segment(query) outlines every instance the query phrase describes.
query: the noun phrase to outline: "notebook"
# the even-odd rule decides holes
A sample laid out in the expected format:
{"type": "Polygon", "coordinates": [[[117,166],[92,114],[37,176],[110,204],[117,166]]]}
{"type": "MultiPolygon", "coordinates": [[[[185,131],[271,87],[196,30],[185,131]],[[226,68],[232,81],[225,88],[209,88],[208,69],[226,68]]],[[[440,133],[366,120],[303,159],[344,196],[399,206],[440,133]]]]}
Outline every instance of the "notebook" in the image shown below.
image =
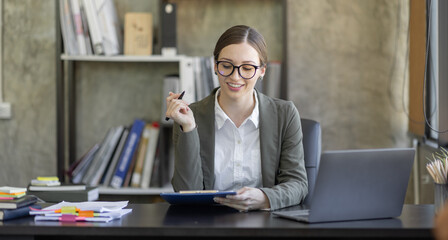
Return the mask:
{"type": "Polygon", "coordinates": [[[322,153],[315,186],[310,205],[308,210],[281,211],[273,212],[273,215],[298,221],[311,223],[371,219],[391,218],[400,216],[404,202],[405,196],[414,159],[415,150],[411,148],[402,148],[398,149],[374,149],[330,151],[322,153]]]}

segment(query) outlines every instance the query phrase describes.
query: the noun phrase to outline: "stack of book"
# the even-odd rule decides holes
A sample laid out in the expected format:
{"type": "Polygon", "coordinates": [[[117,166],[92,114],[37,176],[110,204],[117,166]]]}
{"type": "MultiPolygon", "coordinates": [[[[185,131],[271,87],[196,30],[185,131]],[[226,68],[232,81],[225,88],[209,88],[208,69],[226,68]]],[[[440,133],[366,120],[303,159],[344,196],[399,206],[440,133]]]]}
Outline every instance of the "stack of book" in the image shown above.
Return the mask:
{"type": "Polygon", "coordinates": [[[38,199],[34,196],[27,195],[27,189],[18,187],[2,186],[4,187],[0,187],[0,221],[3,221],[17,218],[27,216],[29,215],[30,207],[37,209],[41,209],[40,205],[35,204],[38,199]]]}
{"type": "Polygon", "coordinates": [[[126,187],[144,188],[164,186],[169,180],[170,171],[166,169],[171,165],[167,163],[164,143],[168,142],[159,133],[161,129],[158,122],[149,123],[137,118],[130,127],[119,126],[110,128],[102,142],[96,144],[82,157],[71,166],[67,172],[73,184],[84,184],[88,186],[99,186],[119,188],[126,187]],[[162,144],[161,140],[165,140],[162,144]]]}
{"type": "Polygon", "coordinates": [[[58,177],[39,177],[32,180],[28,188],[28,194],[33,195],[41,199],[46,202],[50,202],[71,201],[75,202],[88,201],[93,201],[99,199],[99,193],[97,187],[88,187],[85,185],[72,185],[60,184],[58,177]]]}

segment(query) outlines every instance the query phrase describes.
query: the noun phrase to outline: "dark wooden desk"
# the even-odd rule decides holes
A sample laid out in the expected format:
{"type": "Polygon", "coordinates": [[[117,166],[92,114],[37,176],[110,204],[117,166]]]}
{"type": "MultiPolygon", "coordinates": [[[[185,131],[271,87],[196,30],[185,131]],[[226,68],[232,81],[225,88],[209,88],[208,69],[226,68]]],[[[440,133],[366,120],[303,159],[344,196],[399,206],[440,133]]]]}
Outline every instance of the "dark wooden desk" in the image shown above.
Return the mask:
{"type": "Polygon", "coordinates": [[[405,205],[400,218],[364,221],[339,222],[319,224],[305,224],[273,216],[270,212],[258,211],[241,213],[229,208],[220,206],[201,207],[171,206],[166,203],[157,203],[155,204],[131,204],[132,212],[121,219],[106,223],[89,223],[83,222],[71,223],[49,222],[34,222],[32,217],[0,222],[0,239],[129,239],[143,239],[164,237],[169,238],[185,237],[196,238],[233,238],[237,237],[256,238],[345,238],[377,238],[381,237],[411,239],[432,239],[431,229],[433,225],[434,211],[433,205],[405,205]]]}

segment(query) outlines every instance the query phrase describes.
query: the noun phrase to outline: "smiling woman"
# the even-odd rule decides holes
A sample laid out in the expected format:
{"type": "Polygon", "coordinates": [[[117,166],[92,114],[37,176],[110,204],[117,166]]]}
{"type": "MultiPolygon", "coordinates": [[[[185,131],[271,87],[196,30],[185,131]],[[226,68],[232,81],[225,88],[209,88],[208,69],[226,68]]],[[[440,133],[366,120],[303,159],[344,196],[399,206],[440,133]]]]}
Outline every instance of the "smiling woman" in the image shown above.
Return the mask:
{"type": "Polygon", "coordinates": [[[292,102],[271,98],[254,90],[255,83],[266,74],[267,48],[263,36],[254,29],[243,25],[238,25],[230,28],[222,34],[217,43],[214,52],[215,63],[214,70],[218,76],[220,87],[216,89],[206,98],[190,105],[179,98],[180,93],[171,93],[167,98],[167,110],[166,115],[175,121],[173,139],[175,150],[175,167],[172,182],[175,191],[186,190],[206,190],[237,191],[236,195],[215,198],[215,202],[244,211],[259,209],[276,209],[298,204],[304,199],[307,193],[307,178],[304,165],[301,124],[299,113],[292,102]]]}

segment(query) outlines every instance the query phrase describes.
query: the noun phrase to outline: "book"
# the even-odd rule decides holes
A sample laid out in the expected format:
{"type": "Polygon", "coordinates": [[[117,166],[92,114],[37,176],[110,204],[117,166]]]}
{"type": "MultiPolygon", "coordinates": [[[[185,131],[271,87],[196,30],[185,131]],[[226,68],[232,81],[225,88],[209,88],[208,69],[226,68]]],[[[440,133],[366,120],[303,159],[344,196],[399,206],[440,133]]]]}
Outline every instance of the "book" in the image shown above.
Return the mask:
{"type": "Polygon", "coordinates": [[[34,186],[30,185],[29,187],[28,185],[28,191],[70,191],[81,190],[85,190],[87,186],[83,185],[69,185],[51,186],[34,186]]]}
{"type": "Polygon", "coordinates": [[[118,21],[118,17],[113,0],[97,0],[91,2],[94,2],[96,13],[98,18],[99,30],[102,37],[102,41],[104,49],[104,54],[109,56],[112,55],[117,55],[122,53],[122,36],[120,25],[118,21]]]}
{"type": "Polygon", "coordinates": [[[124,181],[131,162],[132,158],[137,147],[145,124],[144,120],[136,119],[133,124],[130,131],[128,138],[126,141],[123,151],[120,156],[120,158],[114,175],[111,181],[111,187],[118,188],[122,186],[124,181]]]}
{"type": "Polygon", "coordinates": [[[193,67],[193,58],[184,58],[180,63],[180,74],[178,75],[182,76],[180,79],[180,90],[181,90],[185,91],[185,95],[183,98],[184,101],[190,104],[196,101],[196,94],[195,83],[193,67]]]}
{"type": "Polygon", "coordinates": [[[152,28],[153,24],[152,13],[133,12],[129,12],[125,14],[124,35],[124,55],[151,55],[153,46],[152,42],[153,40],[153,33],[152,28]]]}
{"type": "Polygon", "coordinates": [[[9,194],[16,193],[26,192],[27,190],[26,188],[18,187],[3,186],[1,187],[0,188],[0,192],[9,194]]]}
{"type": "Polygon", "coordinates": [[[117,164],[125,143],[129,134],[129,129],[127,128],[125,128],[121,137],[118,145],[114,153],[109,167],[102,183],[103,186],[109,186],[114,173],[115,173],[117,164]]]}
{"type": "Polygon", "coordinates": [[[95,155],[100,147],[100,143],[96,143],[82,158],[81,156],[81,161],[73,171],[71,175],[71,182],[75,184],[80,184],[84,176],[88,169],[88,167],[93,159],[94,159],[95,155]]]}
{"type": "MultiPolygon", "coordinates": [[[[166,104],[166,99],[169,95],[169,92],[178,93],[180,92],[180,82],[179,75],[167,75],[164,77],[163,84],[162,105],[161,117],[160,121],[162,122],[166,122],[165,118],[166,118],[167,105],[166,104]]],[[[169,118],[168,123],[173,124],[173,120],[169,118]]]]}
{"type": "Polygon", "coordinates": [[[99,191],[97,187],[87,187],[83,190],[78,190],[56,191],[31,191],[31,189],[28,193],[29,195],[33,195],[41,199],[46,202],[50,202],[73,201],[77,201],[75,202],[84,201],[93,201],[98,200],[99,196],[99,191]]]}
{"type": "Polygon", "coordinates": [[[95,2],[90,0],[83,0],[82,4],[83,4],[86,15],[88,25],[89,33],[91,40],[92,44],[93,52],[96,55],[104,55],[104,49],[102,35],[100,29],[99,23],[96,6],[95,2]]]}
{"type": "Polygon", "coordinates": [[[87,55],[92,55],[93,53],[93,52],[89,30],[88,25],[87,18],[84,5],[82,0],[79,0],[80,7],[81,23],[82,21],[84,40],[85,40],[86,52],[87,55]]]}
{"type": "Polygon", "coordinates": [[[148,143],[147,149],[146,150],[145,159],[142,172],[142,178],[140,183],[140,187],[144,188],[148,188],[150,185],[151,178],[155,156],[156,154],[157,147],[159,140],[159,135],[160,127],[158,122],[153,122],[149,130],[148,143]]]}
{"type": "Polygon", "coordinates": [[[15,209],[23,207],[36,203],[38,199],[35,196],[27,195],[21,198],[10,200],[6,200],[0,199],[0,209],[15,209]]]}
{"type": "Polygon", "coordinates": [[[81,12],[80,7],[79,0],[69,0],[71,5],[71,12],[73,17],[73,21],[75,28],[75,33],[77,41],[76,41],[78,45],[78,54],[81,55],[86,55],[87,53],[83,27],[81,17],[81,12]]]}
{"type": "Polygon", "coordinates": [[[69,55],[78,55],[78,49],[76,35],[72,15],[70,3],[68,0],[62,0],[59,5],[60,9],[60,17],[62,37],[63,37],[64,49],[65,53],[69,55]]]}
{"type": "Polygon", "coordinates": [[[158,172],[159,174],[159,187],[163,187],[171,181],[174,171],[174,147],[172,143],[172,128],[164,127],[160,129],[159,140],[159,147],[158,145],[160,163],[158,172]]]}
{"type": "Polygon", "coordinates": [[[101,146],[91,163],[85,175],[82,180],[82,183],[93,186],[94,184],[94,180],[102,163],[110,148],[110,143],[114,137],[116,128],[112,127],[107,131],[107,132],[101,143],[101,146]]]}
{"type": "Polygon", "coordinates": [[[34,209],[41,209],[41,206],[38,204],[34,204],[32,205],[23,207],[15,209],[0,209],[0,221],[2,221],[14,219],[22,217],[29,216],[30,208],[30,207],[34,209]]]}
{"type": "Polygon", "coordinates": [[[118,144],[120,138],[124,129],[124,126],[119,126],[115,128],[114,128],[112,137],[106,142],[104,146],[105,148],[104,153],[101,155],[97,165],[92,167],[96,170],[87,184],[91,186],[95,186],[99,185],[101,179],[107,169],[108,164],[109,165],[113,153],[118,144]]]}
{"type": "Polygon", "coordinates": [[[141,145],[141,137],[138,145],[131,159],[132,159],[129,165],[129,167],[125,177],[125,179],[122,186],[125,187],[129,187],[130,185],[130,181],[132,177],[134,171],[135,165],[141,145]]]}
{"type": "Polygon", "coordinates": [[[132,177],[131,182],[131,187],[140,187],[141,177],[143,170],[143,166],[145,161],[146,151],[148,143],[150,132],[151,124],[147,123],[145,127],[142,134],[141,140],[137,157],[137,159],[132,177]]]}

